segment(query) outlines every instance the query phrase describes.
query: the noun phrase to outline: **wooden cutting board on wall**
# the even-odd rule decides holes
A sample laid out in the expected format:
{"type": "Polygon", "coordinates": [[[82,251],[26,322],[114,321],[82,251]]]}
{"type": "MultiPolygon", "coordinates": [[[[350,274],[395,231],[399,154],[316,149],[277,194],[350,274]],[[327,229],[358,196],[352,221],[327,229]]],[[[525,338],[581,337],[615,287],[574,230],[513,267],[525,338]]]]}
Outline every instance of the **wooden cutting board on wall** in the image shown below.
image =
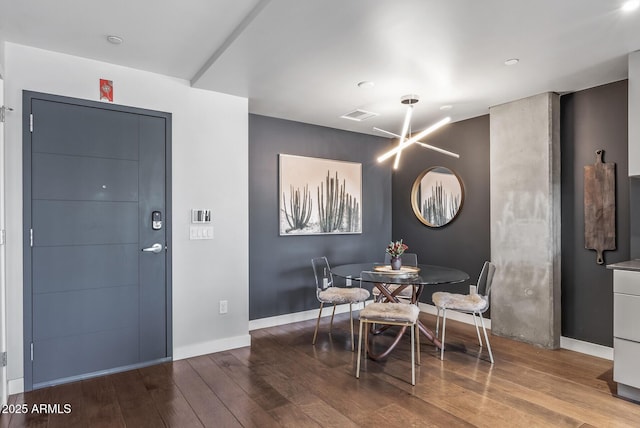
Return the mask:
{"type": "Polygon", "coordinates": [[[596,163],[584,167],[584,204],[585,248],[597,251],[596,263],[604,264],[603,251],[608,250],[616,250],[615,209],[615,163],[604,163],[602,159],[604,151],[601,149],[596,152],[596,163]]]}

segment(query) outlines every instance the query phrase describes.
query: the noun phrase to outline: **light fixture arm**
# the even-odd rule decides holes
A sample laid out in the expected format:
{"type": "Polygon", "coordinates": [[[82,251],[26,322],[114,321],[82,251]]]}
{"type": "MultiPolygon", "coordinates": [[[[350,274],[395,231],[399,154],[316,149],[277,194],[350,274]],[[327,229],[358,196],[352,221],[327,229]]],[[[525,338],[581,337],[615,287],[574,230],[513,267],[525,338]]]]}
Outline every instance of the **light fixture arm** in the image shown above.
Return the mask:
{"type": "MultiPolygon", "coordinates": [[[[405,141],[408,132],[413,110],[413,106],[412,104],[408,106],[406,113],[401,133],[399,140],[398,146],[401,146],[405,141]]],[[[401,155],[401,151],[397,151],[395,159],[393,169],[397,169],[398,168],[401,155]]]]}
{"type": "MultiPolygon", "coordinates": [[[[403,142],[393,149],[389,151],[377,158],[378,162],[382,162],[392,156],[401,151],[412,144],[417,142],[424,137],[440,128],[451,121],[451,117],[446,117],[427,128],[414,136],[403,142]]],[[[441,149],[431,146],[425,145],[425,147],[450,155],[450,156],[459,157],[457,154],[441,149]]]]}
{"type": "Polygon", "coordinates": [[[417,144],[428,149],[430,149],[449,156],[456,158],[460,158],[460,155],[456,153],[445,150],[434,146],[417,141],[416,144],[417,144]]]}
{"type": "Polygon", "coordinates": [[[402,137],[398,134],[393,133],[376,127],[373,127],[373,130],[378,132],[383,133],[395,138],[400,138],[402,137]]]}

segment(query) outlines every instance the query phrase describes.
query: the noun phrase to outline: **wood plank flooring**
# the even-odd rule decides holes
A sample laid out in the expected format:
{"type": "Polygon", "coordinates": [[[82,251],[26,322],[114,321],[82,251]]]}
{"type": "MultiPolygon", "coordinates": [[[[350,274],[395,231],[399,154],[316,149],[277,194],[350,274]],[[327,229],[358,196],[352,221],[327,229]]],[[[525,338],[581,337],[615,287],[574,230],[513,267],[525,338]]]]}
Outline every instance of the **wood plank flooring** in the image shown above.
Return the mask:
{"type": "MultiPolygon", "coordinates": [[[[385,362],[366,360],[359,380],[354,377],[356,354],[350,351],[348,315],[338,315],[332,336],[327,331],[328,319],[323,321],[316,346],[311,345],[315,321],[307,321],[252,332],[252,347],[213,354],[10,396],[9,406],[27,405],[28,413],[5,413],[0,416],[0,427],[297,427],[454,427],[463,426],[498,427],[640,427],[640,405],[616,397],[611,362],[566,350],[551,351],[497,337],[491,337],[496,363],[491,367],[486,350],[479,354],[474,327],[448,320],[446,361],[440,361],[438,351],[430,344],[422,344],[422,364],[418,368],[415,388],[409,384],[410,368],[409,340],[407,336],[385,362]],[[61,405],[38,413],[31,412],[33,404],[61,405]],[[64,404],[70,405],[71,413],[65,413],[64,404]]],[[[434,325],[435,317],[423,313],[420,318],[428,325],[434,325]]],[[[389,335],[375,338],[376,345],[390,340],[389,335]]]]}

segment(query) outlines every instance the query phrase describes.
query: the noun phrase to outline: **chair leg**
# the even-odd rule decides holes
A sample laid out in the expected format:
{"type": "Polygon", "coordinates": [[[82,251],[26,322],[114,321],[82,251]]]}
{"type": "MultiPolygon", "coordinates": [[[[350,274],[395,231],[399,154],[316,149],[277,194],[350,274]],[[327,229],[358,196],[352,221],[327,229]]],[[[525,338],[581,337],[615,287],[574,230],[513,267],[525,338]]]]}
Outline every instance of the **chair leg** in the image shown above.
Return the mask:
{"type": "Polygon", "coordinates": [[[441,360],[445,359],[444,358],[445,337],[446,327],[446,308],[443,308],[443,317],[442,330],[441,349],[441,360]]]}
{"type": "Polygon", "coordinates": [[[314,346],[316,342],[319,325],[320,320],[324,303],[322,302],[321,302],[317,320],[314,334],[312,343],[314,346]]]}
{"type": "Polygon", "coordinates": [[[415,386],[415,331],[412,325],[410,329],[411,331],[411,357],[412,371],[411,384],[415,386]]]}
{"type": "Polygon", "coordinates": [[[352,307],[352,303],[349,303],[350,311],[350,321],[351,341],[351,347],[352,353],[354,350],[354,335],[353,322],[352,307]]]}
{"type": "Polygon", "coordinates": [[[418,323],[415,324],[416,338],[417,357],[417,361],[418,365],[421,365],[420,348],[420,336],[419,327],[418,323]]]}
{"type": "Polygon", "coordinates": [[[332,330],[332,329],[334,317],[335,313],[336,305],[334,302],[333,307],[333,309],[330,322],[330,328],[329,330],[331,334],[332,330]]]}
{"type": "Polygon", "coordinates": [[[491,347],[489,341],[487,333],[485,326],[484,319],[481,313],[479,313],[485,338],[486,343],[488,348],[491,364],[494,364],[494,359],[492,353],[491,347]]]}
{"type": "Polygon", "coordinates": [[[362,344],[363,326],[364,322],[360,319],[359,328],[359,335],[358,352],[357,361],[356,378],[359,378],[360,374],[361,356],[362,344]]]}
{"type": "Polygon", "coordinates": [[[483,342],[482,342],[480,334],[479,329],[476,318],[476,312],[473,312],[472,317],[473,315],[474,324],[476,329],[477,335],[479,342],[480,348],[484,347],[483,346],[483,342]]]}
{"type": "Polygon", "coordinates": [[[437,338],[439,330],[439,325],[440,311],[440,307],[436,307],[437,309],[437,315],[436,324],[435,337],[437,338]]]}

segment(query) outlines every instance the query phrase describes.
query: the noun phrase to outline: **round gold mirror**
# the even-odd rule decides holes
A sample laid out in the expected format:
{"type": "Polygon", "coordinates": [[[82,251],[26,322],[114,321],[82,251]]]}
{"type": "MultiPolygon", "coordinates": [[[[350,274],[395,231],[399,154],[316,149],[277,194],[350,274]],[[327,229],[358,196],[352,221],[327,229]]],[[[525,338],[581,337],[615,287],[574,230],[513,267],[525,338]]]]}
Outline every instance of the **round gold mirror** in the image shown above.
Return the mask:
{"type": "Polygon", "coordinates": [[[412,208],[418,219],[424,224],[431,227],[441,227],[451,222],[458,214],[462,206],[464,197],[464,191],[462,182],[459,176],[451,170],[445,167],[439,166],[426,169],[418,176],[413,185],[411,195],[412,208]]]}

